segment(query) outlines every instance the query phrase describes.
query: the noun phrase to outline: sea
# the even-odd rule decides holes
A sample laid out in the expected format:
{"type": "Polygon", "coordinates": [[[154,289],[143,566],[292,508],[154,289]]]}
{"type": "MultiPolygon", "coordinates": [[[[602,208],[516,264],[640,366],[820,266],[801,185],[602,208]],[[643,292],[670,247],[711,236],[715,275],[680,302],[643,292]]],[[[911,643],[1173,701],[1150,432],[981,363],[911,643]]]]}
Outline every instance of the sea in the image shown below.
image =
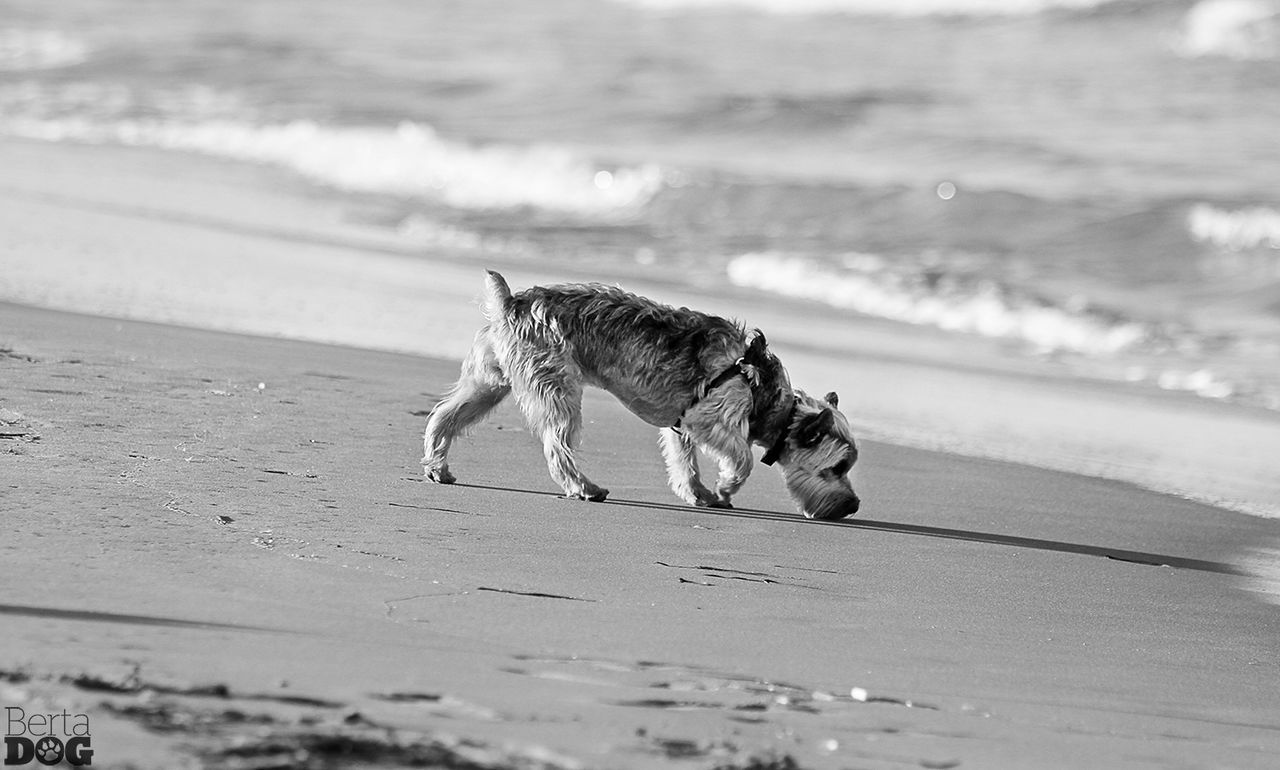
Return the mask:
{"type": "Polygon", "coordinates": [[[642,275],[691,287],[806,303],[844,314],[1000,340],[1008,355],[1050,358],[1075,377],[1104,379],[1280,411],[1280,0],[361,0],[0,0],[0,135],[50,142],[136,146],[276,167],[347,201],[363,225],[391,230],[421,246],[533,264],[572,265],[601,276],[642,275]]]}

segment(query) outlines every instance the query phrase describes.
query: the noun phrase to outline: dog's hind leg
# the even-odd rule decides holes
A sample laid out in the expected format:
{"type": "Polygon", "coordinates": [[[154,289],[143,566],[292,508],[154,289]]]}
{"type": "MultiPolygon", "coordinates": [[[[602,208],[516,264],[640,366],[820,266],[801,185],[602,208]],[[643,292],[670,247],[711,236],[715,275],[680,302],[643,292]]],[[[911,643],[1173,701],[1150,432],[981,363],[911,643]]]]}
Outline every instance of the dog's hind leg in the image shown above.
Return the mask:
{"type": "Polygon", "coordinates": [[[422,460],[425,476],[436,483],[450,484],[457,480],[448,468],[447,455],[453,440],[492,411],[507,395],[511,389],[497,361],[489,336],[489,330],[486,326],[477,333],[474,344],[463,364],[460,378],[430,413],[424,435],[424,456],[422,460]]]}
{"type": "Polygon", "coordinates": [[[592,501],[604,501],[610,491],[591,482],[576,465],[575,452],[581,428],[581,411],[582,387],[579,380],[556,363],[513,374],[514,393],[533,431],[541,438],[549,472],[555,482],[561,486],[567,497],[592,501]]]}
{"type": "Polygon", "coordinates": [[[670,487],[677,496],[693,505],[705,507],[721,507],[720,500],[701,483],[697,461],[695,444],[687,435],[672,428],[663,428],[660,432],[660,445],[667,469],[670,487]]]}

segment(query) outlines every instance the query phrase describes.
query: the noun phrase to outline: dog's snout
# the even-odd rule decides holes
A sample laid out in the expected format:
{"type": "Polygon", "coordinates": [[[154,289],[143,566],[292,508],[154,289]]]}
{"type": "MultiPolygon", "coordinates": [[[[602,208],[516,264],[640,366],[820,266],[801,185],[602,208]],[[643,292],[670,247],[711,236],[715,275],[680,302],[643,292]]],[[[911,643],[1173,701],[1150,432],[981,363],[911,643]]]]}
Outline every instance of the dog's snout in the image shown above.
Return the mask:
{"type": "Polygon", "coordinates": [[[857,513],[860,508],[860,498],[855,494],[851,492],[846,496],[842,496],[838,498],[825,500],[819,505],[811,509],[804,510],[805,516],[813,519],[831,521],[842,519],[857,513]]]}

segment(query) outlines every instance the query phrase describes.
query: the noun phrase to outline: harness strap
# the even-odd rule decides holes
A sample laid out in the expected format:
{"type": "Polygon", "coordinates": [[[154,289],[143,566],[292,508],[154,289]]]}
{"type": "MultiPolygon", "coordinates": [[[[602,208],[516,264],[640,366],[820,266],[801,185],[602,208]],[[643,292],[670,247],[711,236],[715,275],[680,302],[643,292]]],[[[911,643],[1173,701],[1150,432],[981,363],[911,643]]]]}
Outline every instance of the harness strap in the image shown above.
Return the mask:
{"type": "MultiPolygon", "coordinates": [[[[736,376],[741,376],[747,380],[747,376],[742,367],[743,359],[740,358],[720,373],[708,383],[703,392],[708,393],[736,376]]],[[[696,395],[694,399],[684,411],[686,412],[698,403],[702,399],[696,395]]],[[[683,415],[675,421],[672,427],[678,431],[680,430],[683,415]]]]}
{"type": "Polygon", "coordinates": [[[776,440],[764,454],[761,458],[761,462],[769,467],[774,464],[780,456],[785,447],[786,440],[790,433],[791,424],[794,420],[797,409],[797,400],[793,395],[791,406],[785,423],[776,440]]]}
{"type": "MultiPolygon", "coordinates": [[[[743,362],[743,358],[740,358],[728,367],[708,383],[705,392],[709,392],[736,376],[741,376],[745,379],[747,376],[742,367],[743,362]]],[[[690,407],[697,403],[697,398],[694,402],[690,407]]]]}
{"type": "MultiPolygon", "coordinates": [[[[762,463],[769,466],[773,465],[780,456],[785,447],[786,440],[790,433],[790,426],[794,420],[797,407],[797,400],[792,395],[792,401],[785,424],[778,437],[761,458],[762,463]]],[[[707,393],[724,384],[734,377],[741,376],[750,384],[750,380],[743,368],[743,359],[740,358],[710,381],[703,392],[707,393]]],[[[672,427],[678,432],[681,427],[682,417],[677,419],[672,427]]],[[[701,400],[695,397],[694,401],[686,408],[686,412],[701,400]]]]}

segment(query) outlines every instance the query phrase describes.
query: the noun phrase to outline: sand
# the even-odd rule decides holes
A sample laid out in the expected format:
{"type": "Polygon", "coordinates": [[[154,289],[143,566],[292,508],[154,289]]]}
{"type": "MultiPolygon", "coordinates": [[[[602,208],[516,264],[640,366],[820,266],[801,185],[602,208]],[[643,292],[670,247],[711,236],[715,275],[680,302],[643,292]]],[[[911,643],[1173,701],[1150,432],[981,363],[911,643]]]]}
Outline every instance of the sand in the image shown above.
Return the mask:
{"type": "MultiPolygon", "coordinates": [[[[145,151],[0,142],[0,296],[23,304],[0,304],[0,508],[9,526],[0,543],[0,705],[35,713],[84,713],[91,723],[95,767],[791,767],[1273,767],[1280,758],[1280,619],[1274,575],[1280,523],[1097,477],[1109,476],[1270,512],[1280,505],[1280,419],[1174,394],[1055,379],[1043,364],[994,355],[989,344],[871,322],[836,323],[819,313],[731,294],[703,295],[636,276],[626,285],[670,301],[739,316],[766,329],[797,383],[820,392],[835,386],[864,443],[856,481],[865,506],[856,520],[810,523],[796,514],[774,470],[759,465],[731,512],[685,508],[667,491],[654,432],[600,392],[587,395],[584,468],[613,494],[604,505],[562,500],[516,411],[508,404],[452,454],[458,486],[425,484],[418,465],[424,414],[451,380],[475,323],[479,267],[494,255],[456,252],[352,224],[336,202],[274,172],[145,151]],[[1025,465],[921,449],[920,445],[1020,459],[1025,465]]],[[[589,274],[584,267],[498,261],[514,285],[589,274]]]]}
{"type": "Polygon", "coordinates": [[[1277,522],[1218,510],[1113,482],[866,441],[860,480],[867,503],[861,518],[837,525],[805,521],[795,514],[773,470],[760,466],[732,512],[678,506],[666,489],[653,432],[600,393],[588,397],[585,468],[614,492],[604,505],[559,499],[533,442],[508,406],[455,450],[456,487],[424,484],[417,464],[422,415],[456,370],[450,361],[93,318],[8,305],[2,307],[4,408],[22,415],[0,447],[0,490],[6,515],[0,701],[29,711],[83,711],[92,722],[96,766],[252,766],[405,766],[435,750],[490,766],[622,767],[744,765],[754,758],[791,756],[804,767],[1272,767],[1280,753],[1280,613],[1248,590],[1236,561],[1242,551],[1280,535],[1277,522]]]}
{"type": "MultiPolygon", "coordinates": [[[[145,149],[0,140],[0,299],[64,310],[457,359],[464,355],[480,319],[477,303],[484,267],[500,268],[515,288],[552,281],[609,279],[595,265],[567,262],[551,253],[516,259],[509,254],[448,247],[408,232],[368,227],[350,205],[279,171],[145,149]]],[[[1135,483],[1237,510],[1280,517],[1280,480],[1273,458],[1280,456],[1280,414],[1128,385],[1065,380],[1061,364],[1009,355],[1000,343],[831,313],[830,309],[762,299],[716,283],[702,292],[660,281],[661,271],[615,269],[626,288],[666,302],[730,316],[765,330],[799,386],[820,393],[835,389],[859,432],[896,443],[1006,460],[1135,483]]]]}

